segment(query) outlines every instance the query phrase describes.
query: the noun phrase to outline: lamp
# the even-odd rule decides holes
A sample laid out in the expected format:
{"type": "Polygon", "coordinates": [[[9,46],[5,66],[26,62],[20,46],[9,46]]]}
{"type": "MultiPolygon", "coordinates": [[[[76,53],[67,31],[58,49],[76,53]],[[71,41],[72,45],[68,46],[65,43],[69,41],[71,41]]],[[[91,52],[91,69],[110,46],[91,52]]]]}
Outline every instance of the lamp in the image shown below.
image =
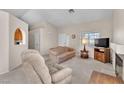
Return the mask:
{"type": "Polygon", "coordinates": [[[74,13],[75,12],[74,9],[69,9],[68,12],[70,13],[74,13]]]}
{"type": "Polygon", "coordinates": [[[83,51],[86,51],[85,45],[88,44],[88,39],[87,38],[83,38],[82,41],[82,45],[83,43],[84,47],[83,51]]]}

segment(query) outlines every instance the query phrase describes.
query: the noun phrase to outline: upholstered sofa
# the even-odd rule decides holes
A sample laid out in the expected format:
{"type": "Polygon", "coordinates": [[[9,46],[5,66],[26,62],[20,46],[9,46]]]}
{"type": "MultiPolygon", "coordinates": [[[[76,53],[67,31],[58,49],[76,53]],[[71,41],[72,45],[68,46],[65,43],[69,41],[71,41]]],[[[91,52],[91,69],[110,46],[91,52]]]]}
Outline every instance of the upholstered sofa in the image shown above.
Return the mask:
{"type": "Polygon", "coordinates": [[[49,49],[49,54],[50,58],[53,62],[60,63],[69,59],[75,56],[76,52],[75,53],[75,49],[67,47],[60,46],[53,48],[49,49]]]}
{"type": "Polygon", "coordinates": [[[72,73],[72,69],[68,68],[69,67],[64,67],[60,65],[53,63],[45,63],[44,59],[40,54],[38,51],[34,50],[27,50],[22,53],[22,62],[24,62],[20,66],[13,70],[8,73],[1,75],[0,76],[0,83],[15,84],[15,83],[24,84],[38,84],[36,83],[43,84],[60,84],[71,83],[72,73]]]}

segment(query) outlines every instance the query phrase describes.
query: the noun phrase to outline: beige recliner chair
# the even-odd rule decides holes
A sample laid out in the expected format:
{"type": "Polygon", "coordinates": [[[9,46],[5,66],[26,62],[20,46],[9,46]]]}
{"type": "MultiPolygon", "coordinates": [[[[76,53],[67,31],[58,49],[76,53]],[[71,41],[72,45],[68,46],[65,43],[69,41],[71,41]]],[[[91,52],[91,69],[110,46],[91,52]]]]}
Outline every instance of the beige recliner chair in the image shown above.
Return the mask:
{"type": "Polygon", "coordinates": [[[38,51],[29,49],[25,51],[22,53],[22,60],[25,64],[25,62],[29,64],[31,64],[31,65],[33,68],[35,72],[36,72],[40,79],[42,83],[47,84],[53,83],[54,84],[60,84],[71,83],[72,73],[72,69],[68,68],[69,67],[64,67],[60,65],[54,63],[54,62],[51,64],[46,64],[43,57],[42,57],[38,51]]]}

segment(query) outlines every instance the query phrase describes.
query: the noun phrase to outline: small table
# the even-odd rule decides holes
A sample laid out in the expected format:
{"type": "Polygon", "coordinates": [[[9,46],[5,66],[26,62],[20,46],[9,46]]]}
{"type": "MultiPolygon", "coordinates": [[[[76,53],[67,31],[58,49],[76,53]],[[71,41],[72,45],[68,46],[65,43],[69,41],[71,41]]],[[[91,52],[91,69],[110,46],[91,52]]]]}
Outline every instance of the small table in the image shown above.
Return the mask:
{"type": "Polygon", "coordinates": [[[89,58],[88,51],[85,51],[81,50],[81,56],[80,54],[81,58],[85,58],[85,59],[89,58]]]}

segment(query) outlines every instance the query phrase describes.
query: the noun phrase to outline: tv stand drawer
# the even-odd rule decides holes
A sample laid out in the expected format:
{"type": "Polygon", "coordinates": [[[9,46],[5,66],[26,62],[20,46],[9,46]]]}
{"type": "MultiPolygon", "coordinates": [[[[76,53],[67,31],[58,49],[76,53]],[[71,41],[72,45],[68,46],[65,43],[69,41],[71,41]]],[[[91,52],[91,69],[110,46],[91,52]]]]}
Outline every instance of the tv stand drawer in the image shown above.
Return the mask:
{"type": "Polygon", "coordinates": [[[97,48],[95,48],[94,51],[94,59],[96,59],[97,60],[105,63],[110,61],[110,55],[109,52],[110,54],[110,49],[106,48],[108,49],[104,48],[105,49],[101,48],[103,49],[97,48]],[[103,50],[105,51],[100,51],[103,50]]]}

